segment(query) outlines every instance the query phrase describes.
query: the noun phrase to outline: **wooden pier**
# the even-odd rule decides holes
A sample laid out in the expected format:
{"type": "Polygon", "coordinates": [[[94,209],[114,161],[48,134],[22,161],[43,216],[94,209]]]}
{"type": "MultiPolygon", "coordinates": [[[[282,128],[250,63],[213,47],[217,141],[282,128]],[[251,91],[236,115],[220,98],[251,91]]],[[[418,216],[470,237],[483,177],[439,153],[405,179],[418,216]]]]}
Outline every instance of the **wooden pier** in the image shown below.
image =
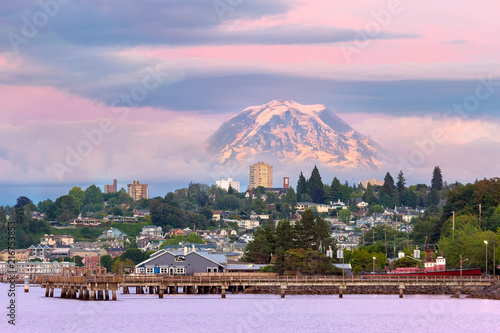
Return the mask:
{"type": "Polygon", "coordinates": [[[283,299],[288,288],[323,287],[332,287],[337,288],[339,297],[342,298],[348,288],[354,287],[367,289],[384,286],[399,289],[399,298],[403,297],[405,288],[412,287],[431,287],[436,286],[453,288],[457,290],[468,287],[491,285],[494,279],[490,277],[402,277],[398,276],[394,277],[366,276],[345,278],[333,276],[284,276],[236,273],[215,273],[210,275],[196,276],[141,275],[133,276],[112,276],[99,274],[91,276],[50,276],[40,277],[39,282],[42,288],[46,289],[45,297],[54,297],[54,289],[60,289],[61,298],[88,300],[117,300],[116,292],[123,288],[123,293],[128,294],[132,292],[138,294],[154,294],[161,298],[166,294],[176,294],[180,292],[188,294],[220,294],[222,298],[226,298],[226,292],[237,293],[251,287],[271,287],[278,288],[283,299]]]}

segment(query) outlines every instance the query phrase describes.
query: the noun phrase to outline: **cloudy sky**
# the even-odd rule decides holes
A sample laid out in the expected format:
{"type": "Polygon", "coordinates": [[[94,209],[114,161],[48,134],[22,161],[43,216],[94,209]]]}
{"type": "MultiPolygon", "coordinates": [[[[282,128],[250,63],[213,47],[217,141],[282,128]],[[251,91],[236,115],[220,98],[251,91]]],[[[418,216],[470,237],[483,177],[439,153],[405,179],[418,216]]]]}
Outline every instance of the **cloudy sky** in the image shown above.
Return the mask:
{"type": "MultiPolygon", "coordinates": [[[[149,184],[151,195],[161,195],[192,180],[210,183],[223,177],[233,176],[248,184],[247,166],[237,169],[209,166],[200,156],[200,147],[224,120],[251,105],[260,105],[275,99],[292,99],[302,104],[325,104],[358,131],[377,140],[391,152],[391,158],[382,170],[364,174],[340,174],[342,179],[380,177],[388,170],[395,176],[401,168],[409,182],[428,182],[434,165],[440,165],[446,180],[467,182],[479,178],[497,176],[500,162],[497,152],[500,141],[500,47],[498,37],[500,2],[492,0],[477,2],[442,0],[347,1],[317,0],[164,0],[160,1],[118,0],[99,1],[49,0],[35,1],[19,0],[0,3],[0,189],[0,204],[12,204],[18,195],[27,195],[36,201],[61,195],[74,185],[105,184],[117,177],[120,187],[136,179],[149,184]]],[[[336,172],[324,169],[324,182],[330,181],[336,172]]],[[[297,175],[290,174],[292,185],[297,175]]]]}

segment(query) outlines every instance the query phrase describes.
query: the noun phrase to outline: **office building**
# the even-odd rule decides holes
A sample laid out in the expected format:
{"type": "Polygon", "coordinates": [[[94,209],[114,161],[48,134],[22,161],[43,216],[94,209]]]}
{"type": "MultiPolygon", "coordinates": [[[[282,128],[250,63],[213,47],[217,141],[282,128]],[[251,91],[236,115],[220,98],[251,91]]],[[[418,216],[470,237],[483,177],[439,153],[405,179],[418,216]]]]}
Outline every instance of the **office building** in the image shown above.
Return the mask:
{"type": "Polygon", "coordinates": [[[148,199],[149,195],[148,190],[148,185],[146,184],[140,184],[139,181],[133,181],[132,184],[128,184],[128,194],[136,201],[143,199],[148,199]]]}
{"type": "Polygon", "coordinates": [[[270,165],[263,162],[258,162],[258,163],[250,166],[250,177],[249,188],[257,188],[258,186],[262,186],[266,188],[273,188],[273,167],[270,165]]]}
{"type": "Polygon", "coordinates": [[[225,190],[228,191],[230,186],[237,192],[240,192],[240,182],[236,181],[235,182],[232,178],[228,178],[228,180],[223,179],[220,181],[216,181],[216,186],[225,190]]]}

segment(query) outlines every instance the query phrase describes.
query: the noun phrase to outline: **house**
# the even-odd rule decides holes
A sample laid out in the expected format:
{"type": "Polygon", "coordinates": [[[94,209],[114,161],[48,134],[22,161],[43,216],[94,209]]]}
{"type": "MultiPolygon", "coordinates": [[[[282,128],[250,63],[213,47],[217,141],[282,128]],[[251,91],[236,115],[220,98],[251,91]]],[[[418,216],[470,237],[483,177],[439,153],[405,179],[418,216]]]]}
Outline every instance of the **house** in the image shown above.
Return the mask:
{"type": "Polygon", "coordinates": [[[366,202],[363,201],[359,202],[356,206],[360,209],[364,209],[368,207],[370,205],[366,202]]]}
{"type": "Polygon", "coordinates": [[[151,255],[151,257],[135,266],[135,272],[138,274],[155,274],[178,275],[193,275],[196,273],[211,273],[224,272],[225,268],[226,258],[224,254],[211,254],[207,252],[202,252],[194,251],[188,252],[187,247],[182,251],[173,251],[175,252],[161,250],[151,255]]]}
{"type": "Polygon", "coordinates": [[[122,239],[127,236],[126,234],[122,232],[118,229],[112,227],[108,230],[103,231],[101,235],[97,238],[102,239],[109,239],[120,238],[122,239]]]}
{"type": "Polygon", "coordinates": [[[46,245],[36,245],[38,246],[31,245],[28,249],[30,258],[38,258],[43,259],[49,256],[52,249],[53,248],[46,245]]]}
{"type": "Polygon", "coordinates": [[[181,236],[185,236],[185,235],[182,229],[178,229],[172,228],[174,229],[170,229],[168,233],[170,237],[181,235],[181,236]]]}
{"type": "Polygon", "coordinates": [[[150,226],[144,226],[141,231],[139,235],[140,236],[163,237],[163,233],[162,228],[161,226],[156,226],[152,225],[150,226]]]}
{"type": "Polygon", "coordinates": [[[108,248],[104,248],[104,249],[108,255],[109,255],[113,258],[119,256],[127,250],[123,247],[110,247],[108,248]]]}
{"type": "Polygon", "coordinates": [[[42,236],[40,240],[40,245],[46,245],[50,246],[59,245],[70,245],[74,243],[75,238],[74,236],[64,235],[60,235],[54,236],[52,233],[51,235],[45,234],[43,238],[42,236]]]}
{"type": "MultiPolygon", "coordinates": [[[[14,249],[16,250],[11,250],[11,253],[14,252],[12,257],[13,257],[15,261],[29,261],[30,251],[29,249],[14,249]]],[[[0,256],[2,261],[8,261],[11,257],[9,251],[6,249],[0,252],[0,256]]]]}
{"type": "Polygon", "coordinates": [[[254,228],[259,227],[260,223],[259,224],[259,220],[239,220],[237,223],[239,228],[244,228],[248,230],[254,228]]]}
{"type": "Polygon", "coordinates": [[[254,236],[251,234],[245,234],[243,235],[239,238],[239,239],[245,242],[246,243],[247,243],[254,240],[254,236]]]}
{"type": "Polygon", "coordinates": [[[260,219],[263,220],[267,220],[269,219],[269,215],[267,214],[251,214],[250,217],[251,220],[256,220],[260,219]]]}
{"type": "Polygon", "coordinates": [[[151,214],[149,210],[139,209],[134,209],[133,212],[133,217],[143,217],[151,214]]]}
{"type": "Polygon", "coordinates": [[[70,220],[70,224],[73,225],[94,226],[97,226],[101,224],[101,220],[93,218],[87,218],[78,217],[78,218],[70,220]]]}

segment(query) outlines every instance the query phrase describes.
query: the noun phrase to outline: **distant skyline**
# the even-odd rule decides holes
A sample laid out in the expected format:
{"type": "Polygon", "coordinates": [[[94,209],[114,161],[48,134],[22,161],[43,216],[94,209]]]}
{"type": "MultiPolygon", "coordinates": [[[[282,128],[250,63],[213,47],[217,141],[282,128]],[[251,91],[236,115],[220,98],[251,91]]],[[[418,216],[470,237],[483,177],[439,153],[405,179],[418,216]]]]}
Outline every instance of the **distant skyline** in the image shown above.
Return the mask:
{"type": "MultiPolygon", "coordinates": [[[[231,177],[248,185],[248,167],[255,159],[236,169],[210,165],[200,153],[207,139],[224,121],[247,107],[267,103],[275,99],[294,100],[302,104],[322,104],[333,110],[356,130],[375,139],[391,151],[392,159],[378,171],[364,173],[320,168],[324,183],[336,176],[342,180],[380,178],[388,171],[395,177],[402,168],[408,183],[429,182],[433,167],[439,164],[447,181],[471,182],[478,178],[499,176],[500,160],[497,153],[500,142],[500,45],[497,41],[499,2],[490,0],[478,3],[444,0],[439,2],[402,0],[353,2],[320,0],[186,1],[78,1],[47,0],[39,2],[21,0],[0,4],[0,111],[0,205],[13,204],[20,194],[35,200],[58,197],[73,186],[104,185],[118,178],[119,188],[135,179],[150,184],[150,196],[163,195],[169,190],[188,185],[190,180],[211,184],[220,179],[231,177]]],[[[293,188],[300,169],[309,177],[314,160],[302,166],[275,166],[275,177],[289,176],[293,188]]]]}

